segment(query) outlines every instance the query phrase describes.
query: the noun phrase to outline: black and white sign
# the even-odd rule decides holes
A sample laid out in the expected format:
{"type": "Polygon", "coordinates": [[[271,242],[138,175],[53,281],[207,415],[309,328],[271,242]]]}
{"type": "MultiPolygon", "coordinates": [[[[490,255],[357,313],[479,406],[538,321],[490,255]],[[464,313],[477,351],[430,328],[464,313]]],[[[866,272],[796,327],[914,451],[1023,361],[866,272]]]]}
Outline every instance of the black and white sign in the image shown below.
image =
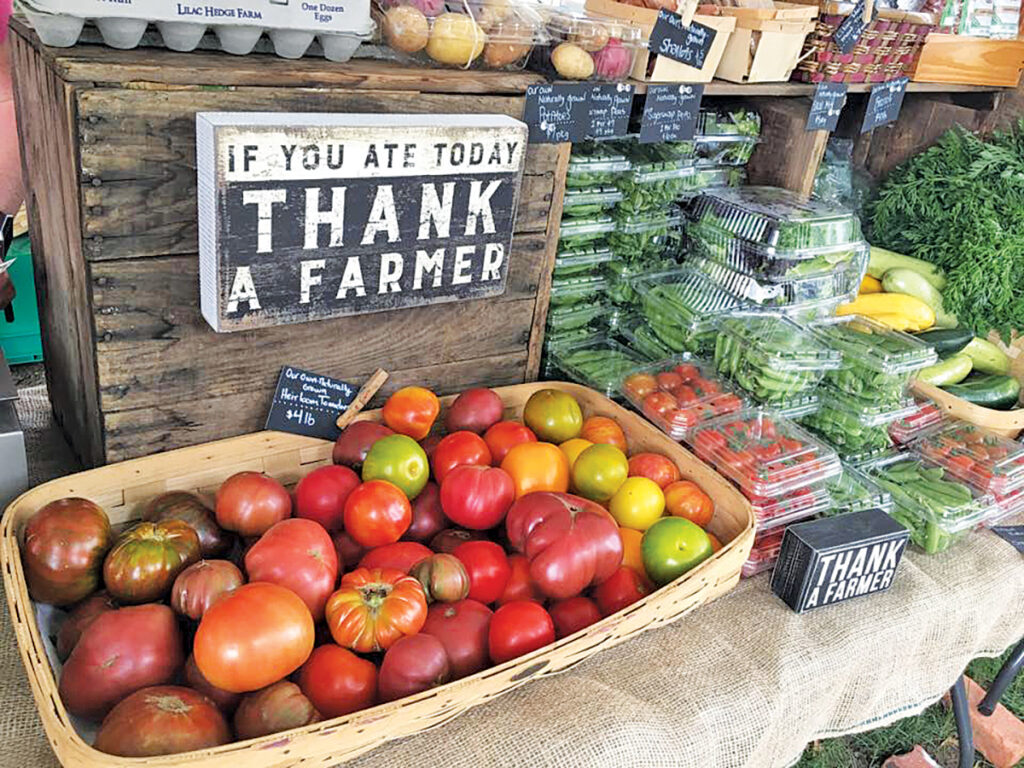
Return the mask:
{"type": "Polygon", "coordinates": [[[628,133],[628,124],[632,109],[634,86],[621,83],[591,85],[588,96],[587,119],[585,130],[586,138],[599,139],[622,137],[628,133]]]}
{"type": "Polygon", "coordinates": [[[500,115],[379,115],[252,113],[198,113],[197,148],[201,301],[203,315],[216,331],[233,331],[498,295],[505,292],[510,247],[527,141],[527,128],[522,122],[500,115]]]}
{"type": "Polygon", "coordinates": [[[991,530],[1005,540],[1014,546],[1019,552],[1024,553],[1024,525],[1019,525],[1015,526],[994,526],[991,530]]]}
{"type": "Polygon", "coordinates": [[[814,131],[823,130],[831,132],[836,129],[846,99],[847,87],[846,83],[819,83],[816,88],[810,109],[806,126],[806,131],[814,131]]]}
{"type": "Polygon", "coordinates": [[[849,54],[871,21],[864,22],[865,0],[858,0],[852,11],[839,26],[833,36],[833,40],[842,53],[849,54]]]}
{"type": "Polygon", "coordinates": [[[771,579],[771,590],[797,613],[886,590],[892,583],[909,538],[909,531],[880,509],[871,509],[789,526],[785,531],[778,560],[771,579]]]}
{"type": "Polygon", "coordinates": [[[676,61],[701,69],[716,37],[716,30],[694,21],[689,26],[685,25],[682,18],[679,14],[662,9],[650,35],[648,48],[652,53],[665,56],[676,61]]]}
{"type": "Polygon", "coordinates": [[[909,78],[904,76],[872,87],[867,104],[864,120],[861,129],[862,134],[875,128],[895,121],[899,115],[909,78]]]}
{"type": "Polygon", "coordinates": [[[628,122],[631,111],[634,87],[626,84],[571,84],[530,85],[527,90],[523,119],[529,127],[529,140],[533,143],[552,143],[575,142],[590,138],[597,139],[621,137],[628,133],[628,122]]]}
{"type": "Polygon", "coordinates": [[[653,85],[648,86],[638,141],[642,143],[674,142],[691,140],[695,134],[704,86],[699,84],[653,85]]]}
{"type": "Polygon", "coordinates": [[[343,381],[293,367],[285,366],[281,372],[264,429],[280,431],[335,441],[340,433],[335,421],[352,403],[357,393],[357,388],[343,381]]]}

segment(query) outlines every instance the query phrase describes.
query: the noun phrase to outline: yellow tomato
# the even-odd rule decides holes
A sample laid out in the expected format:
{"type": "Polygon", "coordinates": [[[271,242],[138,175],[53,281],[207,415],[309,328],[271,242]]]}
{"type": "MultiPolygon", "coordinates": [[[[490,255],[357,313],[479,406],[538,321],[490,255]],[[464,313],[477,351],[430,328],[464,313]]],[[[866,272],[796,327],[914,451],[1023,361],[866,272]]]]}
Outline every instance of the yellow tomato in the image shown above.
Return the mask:
{"type": "Polygon", "coordinates": [[[665,497],[659,486],[652,480],[642,477],[633,477],[627,479],[612,497],[609,506],[609,511],[620,526],[640,531],[645,531],[663,516],[665,505],[665,497]]]}
{"type": "Polygon", "coordinates": [[[565,455],[567,459],[571,470],[576,460],[583,451],[593,445],[591,441],[580,438],[573,438],[560,444],[559,447],[565,455]]]}
{"type": "Polygon", "coordinates": [[[574,463],[571,474],[572,484],[579,494],[588,499],[599,502],[609,499],[617,492],[628,476],[628,460],[623,452],[614,446],[606,444],[594,444],[581,452],[574,463]]]}

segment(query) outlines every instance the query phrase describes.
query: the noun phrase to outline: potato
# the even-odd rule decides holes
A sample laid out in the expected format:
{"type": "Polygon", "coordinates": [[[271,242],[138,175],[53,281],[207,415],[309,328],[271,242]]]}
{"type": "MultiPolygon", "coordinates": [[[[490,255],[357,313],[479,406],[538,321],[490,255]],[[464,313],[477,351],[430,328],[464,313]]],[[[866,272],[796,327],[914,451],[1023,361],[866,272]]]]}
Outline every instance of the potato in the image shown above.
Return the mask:
{"type": "Polygon", "coordinates": [[[466,67],[470,65],[483,51],[486,39],[486,35],[483,30],[470,16],[460,13],[444,13],[435,19],[426,48],[426,53],[437,62],[445,64],[466,67]]]}
{"type": "Polygon", "coordinates": [[[566,79],[583,80],[589,79],[594,74],[594,62],[590,54],[575,44],[562,42],[551,53],[551,63],[557,73],[566,79]]]}
{"type": "Polygon", "coordinates": [[[383,35],[388,45],[393,49],[407,53],[414,53],[421,50],[427,45],[430,33],[430,27],[426,16],[417,8],[410,6],[400,6],[391,8],[385,13],[383,23],[383,35]]]}

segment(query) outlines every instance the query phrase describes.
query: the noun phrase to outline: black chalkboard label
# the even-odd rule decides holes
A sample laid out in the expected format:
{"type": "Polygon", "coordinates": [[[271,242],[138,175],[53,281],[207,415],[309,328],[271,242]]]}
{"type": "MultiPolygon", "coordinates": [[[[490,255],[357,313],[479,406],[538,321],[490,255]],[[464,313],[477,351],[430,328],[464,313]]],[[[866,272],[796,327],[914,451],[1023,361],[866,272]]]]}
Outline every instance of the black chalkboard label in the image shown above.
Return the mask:
{"type": "Polygon", "coordinates": [[[807,131],[825,130],[830,132],[835,130],[846,99],[847,85],[843,83],[819,83],[816,88],[813,98],[806,126],[807,131]]]}
{"type": "Polygon", "coordinates": [[[616,84],[599,84],[591,86],[588,94],[586,136],[592,139],[601,139],[621,137],[628,133],[628,124],[632,109],[634,86],[620,83],[616,84]]]}
{"type": "Polygon", "coordinates": [[[264,429],[285,432],[330,440],[335,440],[340,433],[335,421],[352,403],[357,393],[357,388],[345,382],[298,368],[287,366],[282,368],[264,429]]]}
{"type": "Polygon", "coordinates": [[[689,26],[685,25],[680,14],[661,9],[649,39],[649,50],[654,54],[663,55],[676,61],[701,69],[716,37],[716,30],[694,21],[689,26]]]}
{"type": "Polygon", "coordinates": [[[870,93],[863,123],[861,129],[862,134],[875,128],[895,121],[899,115],[909,78],[904,76],[872,87],[870,93]]]}
{"type": "Polygon", "coordinates": [[[585,139],[588,125],[588,110],[591,86],[586,84],[545,84],[528,86],[523,121],[529,126],[529,142],[534,143],[553,143],[576,142],[585,139]]]}
{"type": "Polygon", "coordinates": [[[703,85],[674,84],[670,85],[650,85],[646,96],[639,137],[641,143],[673,142],[690,140],[694,137],[703,93],[703,85]]]}
{"type": "Polygon", "coordinates": [[[864,15],[865,5],[864,0],[858,0],[853,10],[839,26],[833,36],[834,41],[842,53],[846,54],[851,51],[870,22],[864,22],[864,15]]]}
{"type": "Polygon", "coordinates": [[[1024,525],[1019,525],[1015,526],[996,526],[991,529],[992,531],[1015,547],[1018,551],[1024,554],[1024,525]]]}

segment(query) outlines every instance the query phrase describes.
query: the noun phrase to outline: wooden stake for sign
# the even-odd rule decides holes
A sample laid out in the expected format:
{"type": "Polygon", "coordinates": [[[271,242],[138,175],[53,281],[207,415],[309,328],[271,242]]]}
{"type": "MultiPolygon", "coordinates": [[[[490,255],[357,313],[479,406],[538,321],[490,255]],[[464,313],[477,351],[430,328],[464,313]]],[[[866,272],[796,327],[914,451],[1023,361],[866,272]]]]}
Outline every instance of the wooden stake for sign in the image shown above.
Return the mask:
{"type": "Polygon", "coordinates": [[[355,418],[373,397],[383,384],[387,381],[389,374],[382,369],[378,368],[361,388],[353,401],[349,406],[338,418],[336,422],[338,428],[344,430],[355,418]]]}

